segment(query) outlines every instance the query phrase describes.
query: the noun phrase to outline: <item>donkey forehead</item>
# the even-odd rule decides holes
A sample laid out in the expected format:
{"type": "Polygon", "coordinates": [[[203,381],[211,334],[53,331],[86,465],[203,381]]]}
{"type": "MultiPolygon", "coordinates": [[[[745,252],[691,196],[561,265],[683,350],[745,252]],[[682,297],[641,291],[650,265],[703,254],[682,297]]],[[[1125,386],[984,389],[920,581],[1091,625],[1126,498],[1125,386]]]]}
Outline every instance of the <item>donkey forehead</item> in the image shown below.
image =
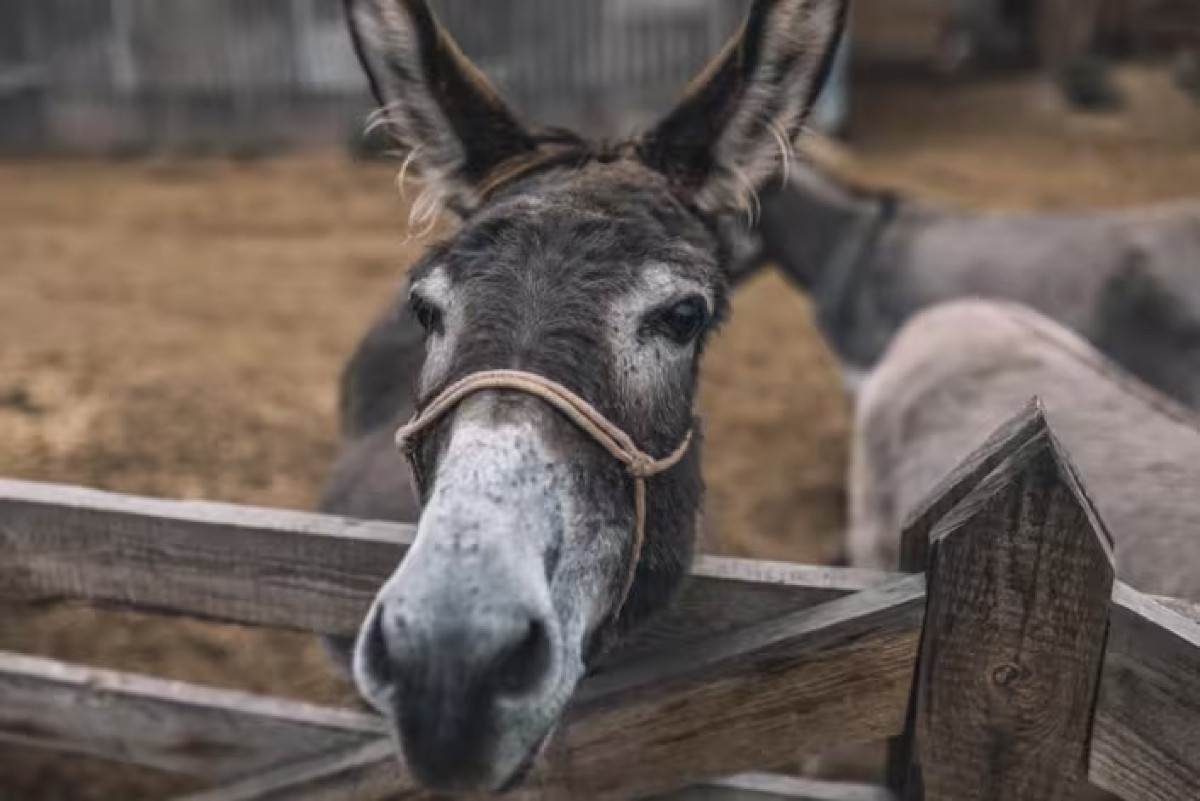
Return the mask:
{"type": "Polygon", "coordinates": [[[632,290],[647,269],[669,267],[672,274],[697,284],[716,287],[722,280],[724,252],[713,231],[663,187],[625,171],[585,170],[557,171],[525,183],[497,199],[468,220],[458,234],[427,261],[426,272],[441,271],[451,287],[493,288],[502,283],[538,284],[540,289],[583,287],[592,292],[632,290]]]}

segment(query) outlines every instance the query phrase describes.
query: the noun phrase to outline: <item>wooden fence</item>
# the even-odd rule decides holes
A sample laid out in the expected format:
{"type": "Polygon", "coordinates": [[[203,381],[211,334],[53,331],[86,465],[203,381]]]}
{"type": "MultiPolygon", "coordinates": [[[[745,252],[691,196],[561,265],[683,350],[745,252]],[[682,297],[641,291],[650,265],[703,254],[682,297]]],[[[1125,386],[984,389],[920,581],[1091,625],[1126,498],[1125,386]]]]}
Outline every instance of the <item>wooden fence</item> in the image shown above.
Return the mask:
{"type": "MultiPolygon", "coordinates": [[[[794,763],[798,754],[891,737],[890,783],[905,799],[1064,799],[1084,780],[1132,801],[1200,798],[1200,610],[1182,601],[1147,596],[1115,579],[1110,542],[1071,466],[1035,405],[1001,428],[936,491],[903,532],[905,574],[701,557],[678,602],[643,635],[584,682],[547,757],[518,798],[636,798],[669,794],[676,799],[885,799],[889,791],[756,774],[794,763]]],[[[376,589],[411,543],[413,527],[218,504],[153,500],[43,484],[0,480],[0,597],[35,602],[71,599],[254,625],[285,627],[323,634],[353,634],[376,589]]],[[[0,655],[0,739],[93,755],[204,777],[216,785],[190,801],[425,798],[396,761],[382,722],[375,715],[96,669],[10,653],[0,655]]]]}

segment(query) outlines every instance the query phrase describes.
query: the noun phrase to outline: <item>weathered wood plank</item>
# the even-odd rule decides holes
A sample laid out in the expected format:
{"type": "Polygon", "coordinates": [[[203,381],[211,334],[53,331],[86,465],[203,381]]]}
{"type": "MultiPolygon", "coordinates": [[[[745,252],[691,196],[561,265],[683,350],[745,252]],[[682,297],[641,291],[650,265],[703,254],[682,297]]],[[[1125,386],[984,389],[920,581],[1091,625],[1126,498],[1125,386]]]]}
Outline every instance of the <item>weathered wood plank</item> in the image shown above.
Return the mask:
{"type": "MultiPolygon", "coordinates": [[[[1094,726],[1090,776],[1093,783],[1129,798],[1146,798],[1160,801],[1200,798],[1200,729],[1194,724],[1200,717],[1200,621],[1175,614],[1155,598],[1142,595],[1118,582],[1112,593],[1113,610],[1108,647],[1094,726]]],[[[319,756],[311,762],[290,766],[244,780],[233,787],[195,795],[190,801],[237,801],[241,799],[290,798],[303,786],[303,799],[384,798],[398,792],[416,798],[425,797],[409,784],[393,758],[391,745],[384,741],[319,756]]],[[[734,780],[722,780],[667,796],[673,799],[708,798],[734,780]]],[[[837,791],[869,793],[867,788],[816,785],[797,796],[838,799],[837,791]]],[[[1194,613],[1195,606],[1175,602],[1194,613]]]]}
{"type": "Polygon", "coordinates": [[[0,740],[91,755],[218,780],[231,780],[328,752],[376,741],[386,730],[379,718],[365,714],[110,671],[80,667],[48,659],[0,652],[0,740]]]}
{"type": "MultiPolygon", "coordinates": [[[[979,447],[948,473],[913,511],[901,530],[900,570],[907,573],[921,573],[927,569],[930,542],[930,533],[946,514],[959,504],[988,476],[1000,465],[1034,438],[1042,434],[1046,425],[1044,409],[1039,399],[1035,397],[1023,408],[994,431],[979,447]]],[[[913,729],[915,710],[915,693],[911,696],[907,722],[904,732],[888,744],[887,769],[887,783],[892,790],[900,791],[906,781],[912,757],[912,745],[910,738],[913,729]]]]}
{"type": "Polygon", "coordinates": [[[1180,615],[1121,583],[1114,590],[1108,646],[1093,729],[1090,774],[1091,782],[1124,798],[1148,801],[1189,801],[1200,798],[1200,621],[1180,615]]]}
{"type": "Polygon", "coordinates": [[[869,588],[882,586],[899,578],[899,574],[865,569],[824,567],[777,562],[699,556],[695,561],[689,579],[669,608],[643,632],[608,658],[600,667],[637,661],[721,634],[750,626],[869,588]]]}
{"type": "MultiPolygon", "coordinates": [[[[47,484],[0,479],[0,598],[31,601],[75,599],[244,623],[293,628],[327,634],[354,635],[375,591],[400,561],[414,533],[411,525],[354,520],[324,515],[210,503],[167,501],[47,484]]],[[[671,610],[613,661],[625,661],[662,646],[691,642],[886,582],[895,576],[882,572],[703,557],[697,559],[690,581],[671,610]]]]}
{"type": "Polygon", "coordinates": [[[689,780],[779,764],[799,753],[885,737],[900,729],[915,657],[915,638],[923,610],[923,577],[916,576],[758,625],[590,683],[579,693],[570,724],[551,750],[551,768],[544,780],[591,798],[620,797],[628,786],[636,795],[676,788],[689,780]]]}
{"type": "Polygon", "coordinates": [[[367,799],[435,799],[416,788],[394,755],[394,748],[390,740],[381,740],[344,752],[325,754],[311,760],[250,777],[231,785],[191,794],[176,801],[259,801],[263,799],[302,799],[306,801],[363,801],[367,799]]]}
{"type": "Polygon", "coordinates": [[[1090,727],[1103,656],[1114,573],[1110,541],[1048,428],[1023,443],[933,528],[927,574],[929,596],[916,681],[911,761],[902,796],[935,801],[968,801],[1002,798],[1008,801],[1054,801],[1071,797],[1086,782],[1090,727]]]}
{"type": "MultiPolygon", "coordinates": [[[[912,575],[894,583],[750,627],[655,660],[646,660],[585,681],[560,733],[525,789],[512,793],[513,799],[624,798],[665,792],[705,778],[787,761],[798,752],[887,737],[897,732],[903,723],[924,602],[923,577],[912,575]]],[[[415,798],[426,797],[404,780],[393,756],[371,759],[361,754],[354,759],[281,771],[199,797],[206,801],[415,798]]]]}
{"type": "Polygon", "coordinates": [[[375,592],[397,564],[412,536],[413,526],[360,521],[321,515],[211,503],[167,501],[61,486],[0,479],[0,598],[32,601],[78,599],[229,621],[302,629],[326,633],[353,634],[375,592]]]}
{"type": "Polygon", "coordinates": [[[1184,599],[1175,598],[1164,596],[1152,595],[1148,595],[1147,598],[1156,603],[1167,608],[1191,621],[1200,623],[1200,604],[1184,599]]]}
{"type": "Polygon", "coordinates": [[[656,801],[895,801],[894,795],[884,788],[868,785],[824,781],[773,774],[751,773],[714,781],[665,795],[656,797],[656,801]]]}
{"type": "Polygon", "coordinates": [[[1044,409],[1039,399],[1034,398],[1020,411],[994,431],[983,444],[952,470],[926,497],[908,518],[901,534],[900,570],[914,573],[924,571],[927,565],[930,532],[946,514],[960,503],[988,476],[1002,463],[1031,440],[1044,432],[1045,424],[1044,409]]]}
{"type": "MultiPolygon", "coordinates": [[[[421,793],[405,784],[398,766],[393,770],[384,768],[372,774],[355,775],[354,768],[388,759],[386,743],[376,743],[358,749],[351,753],[314,761],[300,769],[288,769],[240,783],[236,789],[219,789],[190,795],[176,801],[254,801],[304,785],[305,777],[314,782],[304,786],[303,801],[342,801],[366,798],[419,798],[421,793]],[[362,782],[365,776],[370,783],[362,782]]],[[[750,773],[716,780],[662,795],[653,796],[654,801],[896,801],[895,796],[884,788],[868,785],[825,781],[772,774],[750,773]]]]}

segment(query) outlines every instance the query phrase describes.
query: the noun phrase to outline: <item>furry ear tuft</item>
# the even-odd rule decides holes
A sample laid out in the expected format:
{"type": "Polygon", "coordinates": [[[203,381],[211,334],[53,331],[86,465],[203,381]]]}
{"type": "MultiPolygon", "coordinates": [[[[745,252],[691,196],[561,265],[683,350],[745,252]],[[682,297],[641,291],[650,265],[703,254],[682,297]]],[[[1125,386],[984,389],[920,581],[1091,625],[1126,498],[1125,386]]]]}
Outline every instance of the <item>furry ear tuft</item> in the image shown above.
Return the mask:
{"type": "Polygon", "coordinates": [[[380,107],[373,123],[390,133],[407,156],[406,164],[426,186],[414,213],[423,205],[428,213],[441,204],[463,215],[477,206],[477,188],[498,166],[536,150],[536,142],[477,68],[469,62],[435,18],[426,0],[346,0],[345,4],[354,45],[380,107]]]}
{"type": "Polygon", "coordinates": [[[666,175],[704,211],[717,214],[754,207],[757,189],[791,158],[791,149],[828,74],[844,23],[848,0],[755,0],[740,31],[690,86],[681,102],[643,139],[640,151],[645,163],[666,175]]]}

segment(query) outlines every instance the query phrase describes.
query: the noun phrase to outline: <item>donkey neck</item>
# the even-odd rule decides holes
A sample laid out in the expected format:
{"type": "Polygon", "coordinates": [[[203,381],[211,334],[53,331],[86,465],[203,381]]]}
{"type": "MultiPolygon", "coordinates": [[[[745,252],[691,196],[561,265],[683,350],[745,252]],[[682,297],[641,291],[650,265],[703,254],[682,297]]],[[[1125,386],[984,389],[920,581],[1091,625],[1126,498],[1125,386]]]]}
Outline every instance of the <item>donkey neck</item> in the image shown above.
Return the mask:
{"type": "Polygon", "coordinates": [[[767,254],[784,272],[786,276],[806,291],[819,295],[828,282],[837,278],[831,274],[837,269],[850,239],[858,236],[879,215],[879,198],[855,192],[813,169],[805,169],[779,189],[763,198],[760,231],[767,254]]]}

